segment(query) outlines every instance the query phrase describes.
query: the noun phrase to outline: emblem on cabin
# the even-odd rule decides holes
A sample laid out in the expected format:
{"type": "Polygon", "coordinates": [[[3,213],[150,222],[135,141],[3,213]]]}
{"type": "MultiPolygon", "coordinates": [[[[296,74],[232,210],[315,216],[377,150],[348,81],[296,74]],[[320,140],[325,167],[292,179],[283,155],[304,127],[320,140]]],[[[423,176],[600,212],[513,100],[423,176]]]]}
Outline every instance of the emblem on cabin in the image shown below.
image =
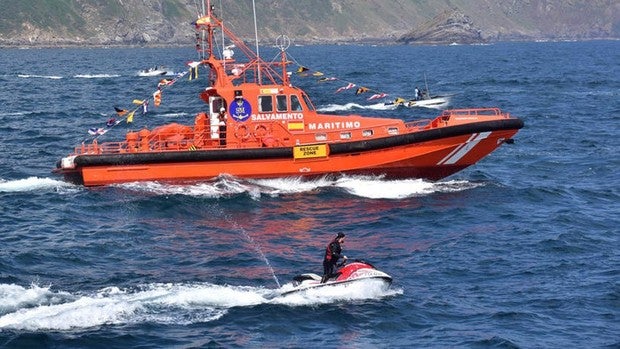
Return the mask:
{"type": "Polygon", "coordinates": [[[242,98],[235,98],[235,100],[230,104],[229,111],[232,118],[236,121],[242,122],[247,120],[250,116],[252,112],[252,108],[250,104],[246,99],[242,98]]]}

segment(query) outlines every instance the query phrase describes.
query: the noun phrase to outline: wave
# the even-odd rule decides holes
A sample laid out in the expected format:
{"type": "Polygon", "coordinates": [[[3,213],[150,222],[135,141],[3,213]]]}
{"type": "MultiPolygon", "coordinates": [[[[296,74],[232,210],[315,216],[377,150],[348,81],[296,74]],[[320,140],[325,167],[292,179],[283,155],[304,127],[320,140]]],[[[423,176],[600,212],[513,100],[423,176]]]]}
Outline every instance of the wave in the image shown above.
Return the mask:
{"type": "Polygon", "coordinates": [[[178,112],[176,113],[166,113],[158,114],[158,116],[165,117],[175,118],[184,117],[191,114],[183,112],[178,112]]]}
{"type": "Polygon", "coordinates": [[[22,74],[18,74],[18,77],[23,78],[34,78],[53,79],[60,79],[64,78],[62,76],[48,75],[40,75],[22,74]]]}
{"type": "MultiPolygon", "coordinates": [[[[274,197],[302,193],[309,193],[322,190],[340,190],[355,196],[372,199],[401,199],[429,195],[436,193],[458,192],[475,188],[484,184],[462,180],[455,180],[434,182],[418,179],[386,180],[379,176],[327,176],[314,179],[307,179],[300,177],[292,177],[268,179],[254,179],[246,180],[227,175],[223,175],[213,180],[195,183],[176,184],[156,182],[137,182],[111,185],[111,187],[118,187],[130,190],[161,195],[183,195],[195,197],[223,198],[241,195],[247,195],[256,200],[264,196],[274,197]]],[[[9,181],[0,179],[0,193],[21,192],[67,189],[78,189],[83,187],[62,181],[49,178],[31,177],[27,178],[9,181]]]]}
{"type": "Polygon", "coordinates": [[[44,190],[55,190],[61,188],[77,188],[77,186],[61,181],[48,178],[30,177],[25,179],[13,180],[8,181],[0,179],[0,193],[5,192],[24,192],[44,190]]]}
{"type": "Polygon", "coordinates": [[[368,105],[363,105],[356,103],[347,103],[343,105],[337,104],[330,104],[326,106],[318,108],[317,110],[323,112],[327,112],[348,111],[357,109],[370,110],[393,110],[397,107],[394,105],[385,105],[385,103],[379,103],[368,105]]]}
{"type": "Polygon", "coordinates": [[[72,77],[77,78],[84,78],[88,79],[99,78],[114,78],[119,77],[122,75],[114,74],[79,74],[72,77]]]}
{"type": "Polygon", "coordinates": [[[246,307],[264,304],[276,304],[286,306],[303,306],[369,299],[376,299],[403,294],[402,289],[384,290],[371,284],[363,283],[323,288],[314,292],[305,292],[292,295],[280,296],[281,292],[291,287],[289,283],[280,289],[269,289],[263,287],[220,285],[206,283],[155,283],[124,289],[113,286],[92,292],[79,292],[74,294],[35,285],[26,288],[15,284],[0,284],[0,329],[13,329],[31,331],[51,330],[68,331],[83,330],[104,325],[112,325],[145,323],[178,324],[187,325],[214,321],[227,314],[229,309],[235,307],[246,307]]]}
{"type": "Polygon", "coordinates": [[[23,116],[27,114],[26,112],[5,112],[7,113],[0,112],[0,117],[3,116],[23,116]]]}
{"type": "Polygon", "coordinates": [[[226,175],[223,175],[212,181],[190,184],[170,184],[155,182],[139,182],[116,185],[127,189],[147,192],[159,195],[185,195],[197,197],[219,198],[245,194],[254,199],[259,199],[264,195],[273,197],[292,194],[313,192],[319,190],[327,190],[331,189],[340,190],[355,196],[373,199],[400,199],[427,195],[439,193],[463,191],[477,187],[484,184],[456,180],[435,182],[431,182],[420,179],[386,180],[379,176],[327,176],[314,179],[307,179],[300,177],[292,177],[268,179],[245,180],[226,175]]]}

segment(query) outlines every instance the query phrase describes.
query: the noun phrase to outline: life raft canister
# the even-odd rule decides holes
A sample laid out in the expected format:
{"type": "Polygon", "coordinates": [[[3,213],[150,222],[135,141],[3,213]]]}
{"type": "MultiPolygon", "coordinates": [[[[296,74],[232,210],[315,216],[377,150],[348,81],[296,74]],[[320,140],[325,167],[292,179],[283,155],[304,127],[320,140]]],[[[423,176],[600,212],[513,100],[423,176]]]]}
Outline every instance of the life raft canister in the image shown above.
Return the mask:
{"type": "Polygon", "coordinates": [[[246,125],[242,124],[236,127],[235,132],[234,134],[236,138],[242,141],[244,141],[248,140],[250,136],[250,132],[248,127],[246,125]]]}
{"type": "Polygon", "coordinates": [[[139,137],[138,132],[127,132],[126,137],[127,147],[127,151],[132,152],[133,152],[137,151],[138,147],[139,137]]]}

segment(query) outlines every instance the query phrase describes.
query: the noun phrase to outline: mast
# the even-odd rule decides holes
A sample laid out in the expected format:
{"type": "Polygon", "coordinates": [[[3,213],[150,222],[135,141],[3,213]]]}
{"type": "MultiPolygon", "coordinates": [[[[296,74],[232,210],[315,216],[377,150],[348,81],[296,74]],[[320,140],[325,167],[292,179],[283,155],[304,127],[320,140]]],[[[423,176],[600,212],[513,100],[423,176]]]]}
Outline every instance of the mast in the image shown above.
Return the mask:
{"type": "Polygon", "coordinates": [[[255,0],[252,0],[253,8],[254,25],[255,33],[256,52],[257,60],[257,82],[260,86],[262,84],[261,71],[260,62],[259,45],[258,41],[257,24],[256,13],[255,0]]]}
{"type": "Polygon", "coordinates": [[[290,80],[287,71],[287,61],[286,50],[290,45],[290,38],[285,35],[280,35],[276,40],[276,45],[281,51],[282,78],[282,83],[285,85],[290,85],[290,80]]]}

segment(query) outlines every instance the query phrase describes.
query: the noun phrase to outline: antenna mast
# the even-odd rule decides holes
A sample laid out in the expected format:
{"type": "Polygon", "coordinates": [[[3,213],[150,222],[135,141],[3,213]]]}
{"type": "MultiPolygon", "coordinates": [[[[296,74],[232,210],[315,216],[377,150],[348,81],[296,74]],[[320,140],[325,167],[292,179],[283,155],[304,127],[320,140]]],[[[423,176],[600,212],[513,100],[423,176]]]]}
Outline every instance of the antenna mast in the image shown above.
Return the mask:
{"type": "Polygon", "coordinates": [[[258,84],[262,84],[261,74],[260,61],[259,46],[258,39],[257,24],[256,13],[255,0],[252,0],[253,8],[254,23],[255,35],[256,48],[257,64],[258,78],[257,80],[258,84]]]}

